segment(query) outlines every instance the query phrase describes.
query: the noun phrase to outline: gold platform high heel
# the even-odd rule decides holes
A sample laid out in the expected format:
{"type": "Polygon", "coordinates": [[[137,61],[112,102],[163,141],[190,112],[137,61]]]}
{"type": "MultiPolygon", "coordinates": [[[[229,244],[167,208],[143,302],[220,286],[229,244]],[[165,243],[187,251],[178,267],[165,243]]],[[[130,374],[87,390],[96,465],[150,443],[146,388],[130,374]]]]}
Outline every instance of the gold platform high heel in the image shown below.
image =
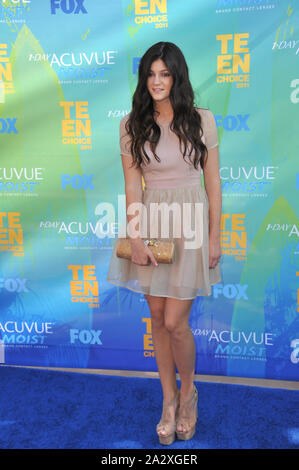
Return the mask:
{"type": "Polygon", "coordinates": [[[192,398],[187,402],[181,402],[180,405],[180,415],[177,422],[176,432],[178,439],[183,440],[187,440],[192,438],[195,432],[198,415],[198,392],[196,387],[194,385],[194,390],[192,398]],[[177,426],[178,428],[178,423],[181,422],[184,428],[186,428],[185,421],[189,419],[189,417],[186,413],[187,404],[189,409],[190,409],[190,404],[192,407],[194,411],[195,409],[195,423],[190,427],[192,428],[185,430],[187,431],[178,431],[177,426]]]}
{"type": "Polygon", "coordinates": [[[174,399],[167,403],[168,404],[163,404],[163,409],[162,416],[160,421],[156,427],[156,431],[159,437],[160,444],[164,445],[168,445],[172,444],[175,439],[176,427],[176,422],[177,414],[179,406],[179,397],[180,391],[178,390],[174,399]],[[173,423],[169,416],[169,412],[168,408],[175,403],[175,415],[173,423]],[[159,433],[164,429],[168,433],[163,435],[159,433]]]}

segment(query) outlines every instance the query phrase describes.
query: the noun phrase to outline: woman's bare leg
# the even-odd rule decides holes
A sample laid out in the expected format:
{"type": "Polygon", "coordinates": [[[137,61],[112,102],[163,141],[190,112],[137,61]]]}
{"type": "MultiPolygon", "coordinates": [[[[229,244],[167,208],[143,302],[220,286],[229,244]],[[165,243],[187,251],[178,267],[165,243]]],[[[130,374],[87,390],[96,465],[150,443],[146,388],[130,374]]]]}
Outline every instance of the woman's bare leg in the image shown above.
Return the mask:
{"type": "Polygon", "coordinates": [[[175,363],[172,350],[170,334],[165,326],[164,319],[164,314],[166,301],[166,297],[160,297],[145,295],[145,297],[149,305],[151,316],[152,335],[156,360],[160,378],[165,402],[172,400],[177,390],[176,373],[175,363]]]}
{"type": "Polygon", "coordinates": [[[166,298],[147,295],[144,295],[149,305],[151,315],[152,335],[156,360],[163,393],[163,409],[161,419],[157,427],[157,431],[159,435],[164,436],[169,435],[175,425],[176,411],[178,403],[178,389],[176,379],[176,369],[172,350],[170,334],[165,326],[164,319],[164,314],[166,298]]]}
{"type": "Polygon", "coordinates": [[[182,300],[171,298],[167,298],[164,313],[165,325],[170,334],[173,355],[180,377],[181,384],[180,395],[180,403],[189,403],[190,413],[187,414],[187,422],[186,419],[186,406],[184,406],[184,422],[188,424],[178,424],[178,430],[184,431],[185,428],[191,427],[194,411],[192,408],[192,398],[194,390],[195,358],[196,351],[194,337],[189,325],[189,316],[192,305],[194,299],[182,300]],[[188,416],[190,414],[190,419],[188,416]]]}

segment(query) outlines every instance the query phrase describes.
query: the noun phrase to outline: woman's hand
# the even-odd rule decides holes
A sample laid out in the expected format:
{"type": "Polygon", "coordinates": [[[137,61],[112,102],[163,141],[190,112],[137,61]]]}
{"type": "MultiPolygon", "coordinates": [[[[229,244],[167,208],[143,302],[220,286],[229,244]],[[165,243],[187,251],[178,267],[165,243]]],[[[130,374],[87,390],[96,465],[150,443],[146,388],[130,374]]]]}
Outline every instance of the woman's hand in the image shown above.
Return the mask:
{"type": "Polygon", "coordinates": [[[131,261],[136,264],[141,265],[150,265],[151,263],[155,265],[155,266],[159,266],[152,252],[143,241],[139,238],[135,239],[130,239],[130,240],[132,251],[131,261]]]}
{"type": "Polygon", "coordinates": [[[211,236],[209,238],[209,268],[214,268],[218,263],[221,257],[221,248],[220,241],[219,237],[216,238],[211,236]]]}

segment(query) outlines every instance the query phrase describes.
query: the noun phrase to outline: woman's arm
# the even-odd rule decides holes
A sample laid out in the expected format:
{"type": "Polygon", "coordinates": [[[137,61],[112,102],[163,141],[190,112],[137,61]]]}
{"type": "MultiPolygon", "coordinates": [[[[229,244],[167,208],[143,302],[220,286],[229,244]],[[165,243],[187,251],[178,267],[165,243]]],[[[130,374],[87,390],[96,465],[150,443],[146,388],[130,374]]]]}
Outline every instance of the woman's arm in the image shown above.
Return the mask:
{"type": "Polygon", "coordinates": [[[134,226],[134,233],[133,238],[141,238],[140,227],[140,213],[137,214],[137,216],[133,214],[128,214],[128,210],[130,205],[136,203],[142,203],[142,175],[140,167],[139,168],[131,167],[133,158],[129,156],[125,156],[121,154],[125,183],[126,203],[126,207],[127,221],[130,225],[131,220],[137,218],[138,222],[134,226]]]}
{"type": "Polygon", "coordinates": [[[209,246],[210,250],[209,254],[210,262],[210,267],[215,267],[221,257],[220,234],[220,230],[222,207],[222,200],[221,185],[219,169],[219,148],[218,145],[208,150],[208,157],[203,170],[205,187],[209,202],[209,246]]]}
{"type": "Polygon", "coordinates": [[[132,251],[131,261],[136,264],[145,265],[152,263],[156,266],[158,265],[151,250],[146,246],[142,239],[142,235],[140,228],[142,196],[142,174],[141,169],[134,166],[131,167],[133,159],[131,156],[125,156],[121,154],[124,176],[125,182],[126,204],[126,212],[128,225],[134,218],[134,220],[129,227],[129,234],[132,251]],[[139,207],[134,208],[134,203],[138,203],[139,207]],[[128,215],[128,210],[132,204],[131,209],[128,215]]]}

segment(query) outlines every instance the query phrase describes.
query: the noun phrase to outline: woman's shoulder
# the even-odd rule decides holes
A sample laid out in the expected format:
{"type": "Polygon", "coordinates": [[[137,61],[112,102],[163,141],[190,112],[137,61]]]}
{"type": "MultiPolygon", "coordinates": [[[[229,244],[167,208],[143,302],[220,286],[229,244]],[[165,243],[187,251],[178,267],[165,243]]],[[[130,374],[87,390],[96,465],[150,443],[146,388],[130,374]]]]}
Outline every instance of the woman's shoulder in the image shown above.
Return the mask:
{"type": "Polygon", "coordinates": [[[195,107],[196,110],[200,115],[202,119],[202,127],[205,128],[214,127],[215,125],[215,117],[213,113],[210,109],[207,108],[195,107]]]}
{"type": "Polygon", "coordinates": [[[127,114],[122,117],[120,122],[124,124],[125,123],[127,122],[131,114],[131,112],[127,114]]]}
{"type": "Polygon", "coordinates": [[[211,110],[207,108],[197,107],[195,107],[195,109],[203,118],[204,119],[211,119],[213,116],[213,114],[211,110]]]}
{"type": "Polygon", "coordinates": [[[127,114],[121,118],[119,128],[120,126],[120,133],[121,135],[126,134],[126,130],[125,126],[128,120],[131,113],[129,113],[127,114]]]}

